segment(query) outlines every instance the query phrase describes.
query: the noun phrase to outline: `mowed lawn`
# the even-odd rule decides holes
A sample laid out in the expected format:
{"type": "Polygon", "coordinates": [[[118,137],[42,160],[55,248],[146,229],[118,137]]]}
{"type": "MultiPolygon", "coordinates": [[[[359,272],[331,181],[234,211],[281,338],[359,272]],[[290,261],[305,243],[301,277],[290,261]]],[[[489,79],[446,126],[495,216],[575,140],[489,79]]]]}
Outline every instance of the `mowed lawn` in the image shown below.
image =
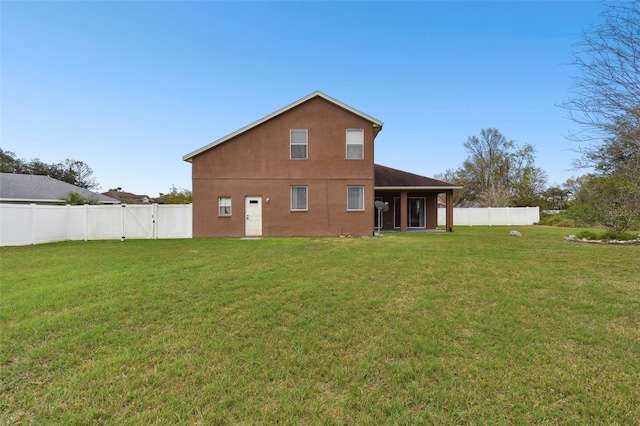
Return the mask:
{"type": "Polygon", "coordinates": [[[535,227],[457,227],[454,233],[386,234],[379,238],[133,240],[129,241],[69,242],[0,249],[0,424],[365,424],[638,424],[640,420],[640,246],[591,245],[563,241],[570,229],[535,227]],[[508,236],[511,229],[518,229],[524,237],[508,236]]]}

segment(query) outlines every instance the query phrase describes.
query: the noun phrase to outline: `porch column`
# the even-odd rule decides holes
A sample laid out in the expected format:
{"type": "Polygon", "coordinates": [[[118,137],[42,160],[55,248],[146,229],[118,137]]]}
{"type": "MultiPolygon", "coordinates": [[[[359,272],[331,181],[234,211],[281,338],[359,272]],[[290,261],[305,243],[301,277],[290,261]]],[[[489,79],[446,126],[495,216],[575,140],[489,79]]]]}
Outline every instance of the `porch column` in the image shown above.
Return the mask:
{"type": "Polygon", "coordinates": [[[447,190],[446,193],[446,232],[453,232],[453,190],[447,190]]]}
{"type": "Polygon", "coordinates": [[[407,232],[407,203],[408,205],[407,199],[408,201],[407,193],[406,191],[402,191],[400,195],[400,231],[403,232],[407,232]]]}

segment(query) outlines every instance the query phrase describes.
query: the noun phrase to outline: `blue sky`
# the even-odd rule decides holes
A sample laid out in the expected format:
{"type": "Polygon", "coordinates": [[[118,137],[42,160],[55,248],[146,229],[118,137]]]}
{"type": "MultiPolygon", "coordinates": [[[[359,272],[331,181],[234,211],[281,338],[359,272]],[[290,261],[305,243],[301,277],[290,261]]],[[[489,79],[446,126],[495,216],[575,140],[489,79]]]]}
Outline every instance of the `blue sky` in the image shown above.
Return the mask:
{"type": "Polygon", "coordinates": [[[172,186],[191,189],[190,164],[182,161],[182,156],[199,148],[318,90],[386,123],[376,140],[375,162],[430,177],[460,165],[467,156],[463,143],[484,128],[495,127],[509,139],[536,146],[536,164],[547,172],[550,185],[581,174],[571,169],[577,146],[564,137],[575,127],[556,104],[567,98],[575,70],[568,64],[570,51],[583,30],[600,21],[600,2],[257,2],[22,2],[1,2],[1,146],[21,158],[55,162],[70,158],[88,163],[103,191],[120,186],[126,191],[154,196],[172,186]]]}

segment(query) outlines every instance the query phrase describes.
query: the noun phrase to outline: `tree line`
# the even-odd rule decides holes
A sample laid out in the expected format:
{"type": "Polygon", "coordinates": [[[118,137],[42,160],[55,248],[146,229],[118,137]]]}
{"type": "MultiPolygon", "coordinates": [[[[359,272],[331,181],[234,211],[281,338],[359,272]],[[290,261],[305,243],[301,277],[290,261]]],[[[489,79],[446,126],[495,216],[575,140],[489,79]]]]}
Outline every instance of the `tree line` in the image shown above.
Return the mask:
{"type": "MultiPolygon", "coordinates": [[[[456,170],[450,169],[434,177],[438,179],[462,186],[462,190],[454,191],[454,205],[461,207],[505,207],[538,206],[545,210],[561,210],[578,225],[600,225],[615,231],[624,231],[628,229],[640,229],[640,176],[638,167],[640,156],[637,148],[623,150],[620,145],[629,145],[633,139],[621,136],[614,140],[605,140],[602,145],[588,154],[594,171],[556,185],[548,186],[546,172],[535,164],[535,148],[529,144],[519,145],[508,139],[495,128],[482,129],[479,136],[470,136],[464,144],[468,156],[456,170]]],[[[636,131],[640,133],[640,126],[636,131]]]]}
{"type": "MultiPolygon", "coordinates": [[[[93,176],[93,170],[85,163],[79,160],[67,159],[62,162],[54,163],[46,163],[37,158],[28,161],[17,157],[15,153],[0,148],[0,173],[10,173],[48,176],[55,179],[83,188],[91,190],[99,190],[100,186],[93,176]]],[[[192,202],[191,190],[178,188],[173,184],[168,193],[160,193],[155,202],[162,204],[188,204],[192,202]]],[[[66,198],[60,200],[68,204],[98,204],[98,199],[94,197],[87,198],[72,191],[66,198]]],[[[109,191],[122,191],[122,188],[116,188],[109,191]]]]}
{"type": "Polygon", "coordinates": [[[11,173],[35,175],[44,175],[73,185],[91,190],[99,189],[99,185],[97,181],[93,176],[93,170],[85,163],[81,161],[71,159],[67,159],[62,162],[54,163],[46,163],[37,158],[27,161],[16,156],[13,152],[4,150],[0,147],[0,172],[5,173],[11,173]]]}
{"type": "Polygon", "coordinates": [[[602,23],[585,30],[580,40],[574,47],[571,60],[576,70],[572,95],[559,106],[568,111],[568,116],[580,129],[567,137],[578,144],[580,156],[575,162],[576,170],[590,170],[576,179],[570,179],[559,186],[547,187],[545,172],[535,165],[535,149],[529,144],[518,146],[514,141],[506,139],[496,128],[483,129],[478,136],[470,136],[464,144],[469,156],[457,170],[448,170],[436,177],[465,187],[455,195],[454,202],[459,205],[500,206],[540,206],[547,209],[566,209],[570,218],[581,224],[603,226],[614,231],[640,228],[640,2],[605,3],[602,23]]]}

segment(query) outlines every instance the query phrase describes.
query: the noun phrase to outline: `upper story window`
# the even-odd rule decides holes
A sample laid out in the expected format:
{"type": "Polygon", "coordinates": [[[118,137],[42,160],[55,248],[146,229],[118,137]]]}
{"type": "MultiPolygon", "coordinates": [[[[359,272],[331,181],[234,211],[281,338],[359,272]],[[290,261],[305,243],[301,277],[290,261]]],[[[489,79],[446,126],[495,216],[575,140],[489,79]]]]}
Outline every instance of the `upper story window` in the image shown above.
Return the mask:
{"type": "Polygon", "coordinates": [[[364,129],[347,129],[346,134],[346,159],[364,159],[364,129]]]}
{"type": "Polygon", "coordinates": [[[308,159],[308,129],[290,129],[290,159],[308,159]]]}
{"type": "Polygon", "coordinates": [[[308,210],[308,203],[307,199],[308,191],[308,186],[291,186],[291,210],[304,211],[308,210]]]}
{"type": "Polygon", "coordinates": [[[221,216],[231,216],[231,197],[227,197],[225,196],[223,197],[218,197],[218,215],[221,216]]]}

